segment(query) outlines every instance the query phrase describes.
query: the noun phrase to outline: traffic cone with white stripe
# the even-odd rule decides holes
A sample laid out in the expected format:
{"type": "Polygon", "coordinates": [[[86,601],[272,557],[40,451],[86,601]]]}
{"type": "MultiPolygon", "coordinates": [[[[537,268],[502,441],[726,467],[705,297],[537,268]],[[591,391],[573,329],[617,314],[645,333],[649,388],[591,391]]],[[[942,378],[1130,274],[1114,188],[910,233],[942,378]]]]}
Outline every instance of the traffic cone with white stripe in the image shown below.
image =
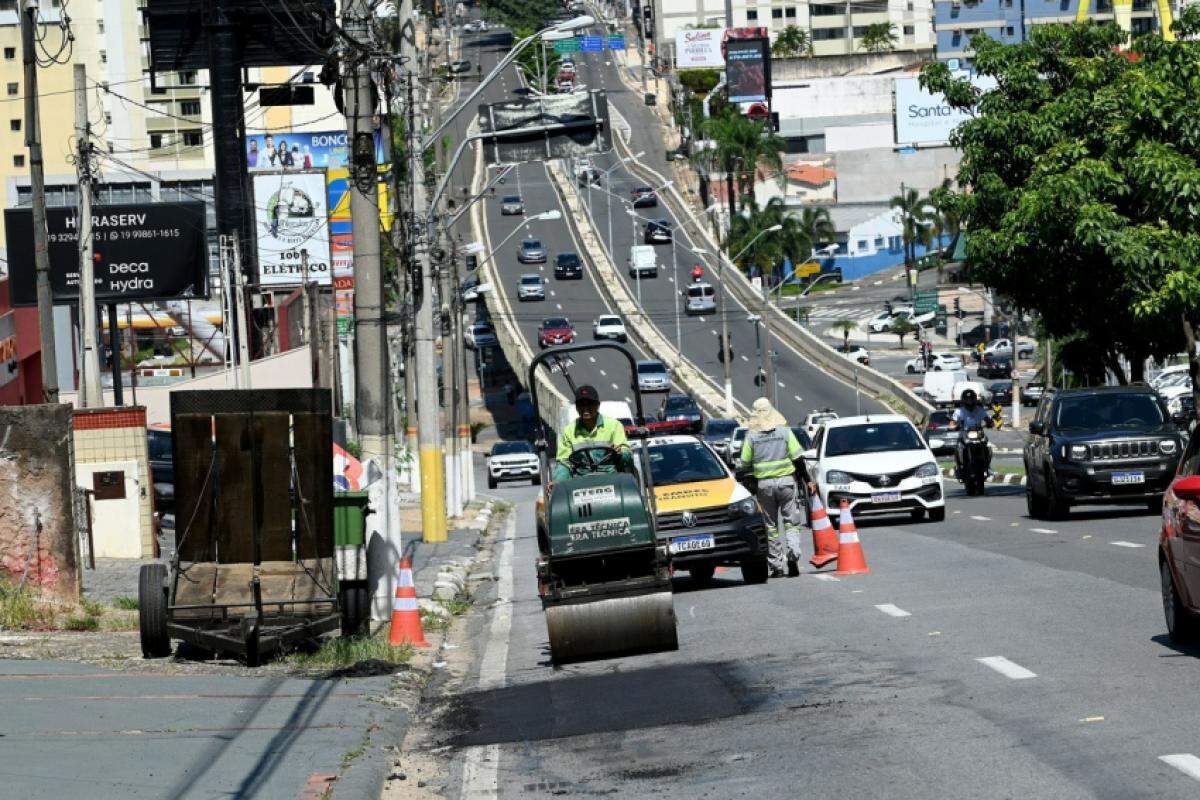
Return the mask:
{"type": "Polygon", "coordinates": [[[870,573],[850,510],[848,500],[842,499],[840,508],[839,529],[838,569],[833,574],[840,576],[870,573]]]}
{"type": "Polygon", "coordinates": [[[399,564],[399,580],[397,585],[390,628],[389,644],[394,647],[407,644],[417,647],[428,647],[429,643],[425,640],[421,623],[410,559],[402,557],[399,564]]]}
{"type": "Polygon", "coordinates": [[[837,531],[834,530],[818,494],[814,492],[811,499],[811,508],[810,519],[812,530],[814,549],[814,554],[809,563],[815,568],[819,569],[838,558],[839,541],[837,531]]]}

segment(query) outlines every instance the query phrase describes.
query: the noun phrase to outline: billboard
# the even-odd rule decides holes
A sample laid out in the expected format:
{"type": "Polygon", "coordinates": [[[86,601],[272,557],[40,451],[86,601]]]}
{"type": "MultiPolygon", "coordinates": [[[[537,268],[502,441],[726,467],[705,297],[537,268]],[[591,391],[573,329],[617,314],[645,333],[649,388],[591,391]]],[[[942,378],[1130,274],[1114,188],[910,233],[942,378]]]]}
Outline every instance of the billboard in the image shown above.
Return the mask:
{"type": "MultiPolygon", "coordinates": [[[[120,303],[149,300],[208,297],[208,261],[204,202],[174,202],[107,205],[92,209],[95,293],[98,303],[120,303]]],[[[74,207],[47,208],[50,279],[55,304],[77,303],[79,283],[78,214],[74,207]]],[[[6,231],[12,305],[19,306],[36,305],[32,210],[28,207],[5,210],[6,231]]]]}
{"type": "Polygon", "coordinates": [[[769,68],[770,63],[769,48],[769,40],[761,38],[731,39],[726,42],[726,70],[729,95],[729,102],[737,103],[769,102],[770,79],[769,68]]]}
{"type": "MultiPolygon", "coordinates": [[[[249,172],[263,172],[321,170],[347,167],[351,158],[347,132],[343,130],[315,132],[297,132],[285,131],[246,135],[247,160],[249,172]]],[[[376,163],[385,163],[381,136],[375,132],[376,163]]]]}
{"type": "MultiPolygon", "coordinates": [[[[352,280],[354,251],[350,199],[349,169],[344,168],[327,170],[326,174],[328,191],[329,229],[333,275],[340,288],[354,284],[336,280],[344,277],[352,280]]],[[[392,215],[389,210],[390,196],[386,180],[386,167],[381,167],[376,199],[382,231],[391,231],[392,215]]]]}
{"type": "MultiPolygon", "coordinates": [[[[964,121],[972,117],[972,113],[953,108],[947,104],[943,95],[928,92],[920,87],[918,78],[896,78],[894,85],[895,99],[895,138],[897,145],[945,143],[955,128],[964,121]]],[[[984,91],[992,89],[996,84],[993,78],[986,76],[975,76],[971,78],[971,84],[984,91]]]]}
{"type": "Polygon", "coordinates": [[[698,30],[682,30],[676,32],[675,47],[676,67],[680,69],[697,68],[720,68],[726,66],[721,46],[725,32],[724,28],[698,30]]]}
{"type": "Polygon", "coordinates": [[[259,284],[264,287],[279,286],[296,286],[303,283],[302,251],[308,250],[308,279],[328,286],[331,282],[330,248],[326,178],[324,172],[257,174],[253,177],[259,266],[259,284]]]}

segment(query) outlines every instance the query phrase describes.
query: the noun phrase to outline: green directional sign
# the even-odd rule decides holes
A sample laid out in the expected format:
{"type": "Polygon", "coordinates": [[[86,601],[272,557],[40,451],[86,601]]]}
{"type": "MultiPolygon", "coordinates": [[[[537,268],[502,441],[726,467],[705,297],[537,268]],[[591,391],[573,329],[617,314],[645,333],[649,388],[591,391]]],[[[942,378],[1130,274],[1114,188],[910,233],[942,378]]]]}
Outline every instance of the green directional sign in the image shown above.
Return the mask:
{"type": "Polygon", "coordinates": [[[914,293],[914,313],[917,315],[937,311],[938,305],[938,290],[919,290],[914,293]]]}
{"type": "Polygon", "coordinates": [[[554,40],[553,45],[554,51],[558,53],[574,53],[580,51],[580,45],[577,38],[573,37],[568,39],[554,40]]]}

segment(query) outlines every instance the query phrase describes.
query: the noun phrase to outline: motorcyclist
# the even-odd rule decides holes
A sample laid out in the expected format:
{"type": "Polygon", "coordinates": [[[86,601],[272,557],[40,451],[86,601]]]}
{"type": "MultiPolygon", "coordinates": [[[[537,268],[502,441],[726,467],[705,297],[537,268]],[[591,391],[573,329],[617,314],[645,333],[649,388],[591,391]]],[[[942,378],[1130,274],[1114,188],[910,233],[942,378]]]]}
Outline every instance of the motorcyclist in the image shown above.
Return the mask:
{"type": "MultiPolygon", "coordinates": [[[[949,429],[959,431],[959,435],[955,452],[956,462],[956,467],[960,468],[963,462],[962,453],[965,442],[964,433],[976,427],[992,427],[992,421],[989,410],[979,403],[978,394],[972,389],[965,389],[962,394],[960,406],[954,410],[949,429]]],[[[989,453],[989,467],[990,465],[990,451],[989,453]]]]}
{"type": "Polygon", "coordinates": [[[615,463],[599,464],[596,471],[630,471],[632,467],[632,456],[622,422],[599,415],[599,398],[597,390],[592,385],[580,385],[575,392],[575,406],[579,415],[577,419],[567,425],[565,430],[559,431],[555,463],[552,477],[554,481],[560,481],[579,473],[581,465],[578,460],[572,462],[572,456],[577,452],[597,447],[612,447],[619,452],[615,463]]]}
{"type": "Polygon", "coordinates": [[[694,265],[691,273],[692,281],[694,282],[698,282],[702,279],[703,275],[703,270],[701,265],[698,263],[694,265]]]}

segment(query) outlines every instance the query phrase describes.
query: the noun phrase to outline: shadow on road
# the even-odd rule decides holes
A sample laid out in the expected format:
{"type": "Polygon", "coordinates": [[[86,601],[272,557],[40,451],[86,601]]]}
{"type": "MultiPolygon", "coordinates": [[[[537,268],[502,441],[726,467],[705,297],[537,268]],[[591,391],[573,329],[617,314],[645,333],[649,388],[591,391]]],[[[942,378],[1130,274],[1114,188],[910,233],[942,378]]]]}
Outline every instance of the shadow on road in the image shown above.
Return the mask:
{"type": "Polygon", "coordinates": [[[1155,636],[1151,637],[1151,641],[1162,646],[1167,649],[1175,652],[1172,653],[1164,653],[1159,657],[1168,658],[1185,657],[1200,658],[1200,644],[1186,645],[1177,644],[1170,639],[1169,635],[1164,632],[1155,636]]]}

